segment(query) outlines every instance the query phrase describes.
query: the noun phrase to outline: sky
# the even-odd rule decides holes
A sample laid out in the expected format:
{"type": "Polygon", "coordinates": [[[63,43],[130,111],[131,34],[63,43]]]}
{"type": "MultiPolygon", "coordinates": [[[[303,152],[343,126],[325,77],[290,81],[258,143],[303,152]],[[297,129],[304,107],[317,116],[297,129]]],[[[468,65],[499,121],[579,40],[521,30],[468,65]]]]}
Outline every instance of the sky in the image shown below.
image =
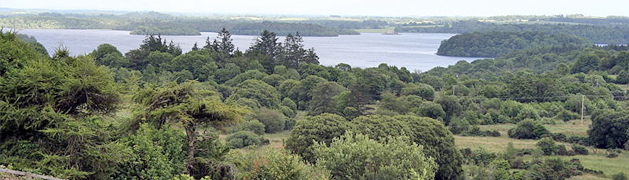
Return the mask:
{"type": "Polygon", "coordinates": [[[570,14],[580,14],[603,17],[611,15],[618,16],[629,16],[629,0],[623,0],[520,0],[516,1],[508,0],[369,0],[219,0],[114,0],[0,0],[0,8],[33,9],[76,10],[106,10],[129,11],[146,11],[221,14],[267,14],[290,15],[340,15],[349,16],[354,15],[363,16],[486,16],[509,15],[547,15],[570,14]]]}

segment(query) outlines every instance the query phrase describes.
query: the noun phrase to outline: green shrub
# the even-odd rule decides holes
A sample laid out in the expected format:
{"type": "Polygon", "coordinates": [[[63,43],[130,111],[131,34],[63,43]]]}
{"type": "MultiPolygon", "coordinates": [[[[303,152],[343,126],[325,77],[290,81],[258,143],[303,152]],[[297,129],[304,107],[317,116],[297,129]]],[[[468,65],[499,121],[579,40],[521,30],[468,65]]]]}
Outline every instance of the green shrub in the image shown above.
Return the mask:
{"type": "Polygon", "coordinates": [[[255,119],[251,119],[251,120],[246,121],[236,125],[227,129],[227,132],[232,133],[234,133],[240,131],[250,131],[255,133],[256,134],[260,135],[264,134],[265,130],[265,125],[259,121],[255,119]]]}
{"type": "Polygon", "coordinates": [[[594,112],[592,118],[592,124],[588,132],[589,138],[591,143],[595,146],[599,148],[623,148],[624,144],[629,140],[629,133],[627,133],[629,130],[629,116],[628,118],[629,111],[601,110],[594,112]]]}
{"type": "Polygon", "coordinates": [[[329,176],[329,172],[319,167],[310,165],[304,163],[299,156],[290,154],[283,151],[271,148],[261,151],[247,151],[243,152],[237,151],[232,151],[228,156],[228,161],[233,164],[236,172],[235,179],[263,179],[286,180],[326,180],[329,176]]]}
{"type": "Polygon", "coordinates": [[[574,112],[563,109],[553,118],[565,121],[567,121],[579,118],[580,116],[579,114],[574,112]]]}
{"type": "Polygon", "coordinates": [[[454,138],[451,132],[450,133],[441,121],[425,117],[409,116],[394,116],[394,119],[400,120],[402,122],[407,124],[409,132],[407,132],[407,136],[409,136],[413,142],[423,146],[426,154],[431,157],[433,157],[438,165],[437,171],[435,175],[435,179],[456,179],[463,178],[464,175],[462,167],[463,162],[463,158],[461,154],[457,149],[454,142],[454,138]]]}
{"type": "Polygon", "coordinates": [[[136,133],[120,140],[131,148],[132,154],[124,163],[118,165],[118,170],[109,178],[114,179],[127,179],[131,178],[148,179],[169,179],[180,173],[185,169],[183,160],[185,159],[185,138],[183,133],[173,128],[166,127],[159,130],[154,129],[150,124],[141,124],[136,133]]]}
{"type": "Polygon", "coordinates": [[[446,114],[444,110],[441,105],[433,102],[425,101],[427,102],[422,102],[420,106],[419,107],[415,109],[414,113],[420,116],[429,117],[435,119],[444,119],[446,114]]]}
{"type": "Polygon", "coordinates": [[[285,126],[286,118],[283,114],[275,110],[273,110],[265,108],[262,108],[258,110],[258,111],[253,117],[253,118],[258,120],[264,124],[265,126],[265,132],[268,133],[273,133],[278,132],[284,130],[285,126]]]}
{"type": "Polygon", "coordinates": [[[379,142],[361,134],[346,134],[339,138],[335,138],[329,147],[324,143],[319,143],[314,146],[314,151],[318,159],[317,164],[327,168],[331,173],[333,179],[433,179],[436,169],[436,165],[432,159],[427,157],[423,152],[423,147],[411,142],[408,137],[388,137],[384,140],[379,142]]]}
{"type": "Polygon", "coordinates": [[[262,144],[263,138],[262,138],[256,134],[250,131],[241,131],[234,133],[230,134],[225,138],[226,144],[228,147],[233,148],[241,148],[249,146],[257,146],[262,144]]]}
{"type": "Polygon", "coordinates": [[[619,152],[612,149],[607,149],[606,153],[606,157],[609,158],[614,158],[618,157],[619,152]]]}
{"type": "Polygon", "coordinates": [[[410,84],[406,87],[402,88],[401,93],[403,95],[415,95],[421,97],[426,100],[431,101],[435,98],[434,97],[435,91],[433,87],[427,84],[420,83],[418,84],[410,84]]]}
{"type": "Polygon", "coordinates": [[[555,180],[559,180],[566,179],[572,176],[575,176],[583,174],[582,170],[584,169],[578,160],[565,161],[559,158],[548,158],[548,159],[533,165],[528,169],[527,179],[536,179],[555,180]]]}
{"type": "Polygon", "coordinates": [[[450,123],[450,131],[454,134],[459,134],[463,132],[468,130],[470,128],[470,124],[466,119],[462,118],[454,118],[450,123]]]}
{"type": "Polygon", "coordinates": [[[345,133],[345,131],[349,129],[350,123],[340,116],[335,114],[323,114],[315,116],[310,116],[297,122],[295,126],[291,132],[289,137],[286,141],[286,148],[293,153],[301,156],[307,161],[311,163],[315,162],[316,158],[312,152],[312,148],[313,142],[327,143],[327,144],[331,143],[333,138],[339,137],[345,133]]]}
{"type": "Polygon", "coordinates": [[[296,120],[293,118],[286,118],[285,127],[284,131],[285,130],[292,130],[294,127],[296,123],[296,120]]]}
{"type": "Polygon", "coordinates": [[[572,146],[572,150],[577,154],[582,155],[588,155],[589,153],[588,149],[585,147],[577,144],[573,144],[572,146]]]}
{"type": "Polygon", "coordinates": [[[624,70],[620,72],[617,77],[616,82],[619,84],[628,84],[629,82],[629,72],[624,70]]]}
{"type": "Polygon", "coordinates": [[[518,123],[517,126],[509,130],[508,129],[508,133],[509,137],[519,139],[538,139],[546,135],[549,135],[550,133],[544,126],[532,120],[528,119],[518,123]]]}
{"type": "MultiPolygon", "coordinates": [[[[536,147],[537,146],[542,150],[544,155],[556,155],[558,150],[555,144],[555,141],[551,138],[547,137],[542,139],[536,143],[536,147]]],[[[565,147],[564,148],[565,150],[565,147]]]]}
{"type": "Polygon", "coordinates": [[[286,106],[280,106],[280,111],[283,112],[281,113],[287,117],[292,118],[294,118],[297,114],[298,113],[294,110],[293,110],[286,106]]]}

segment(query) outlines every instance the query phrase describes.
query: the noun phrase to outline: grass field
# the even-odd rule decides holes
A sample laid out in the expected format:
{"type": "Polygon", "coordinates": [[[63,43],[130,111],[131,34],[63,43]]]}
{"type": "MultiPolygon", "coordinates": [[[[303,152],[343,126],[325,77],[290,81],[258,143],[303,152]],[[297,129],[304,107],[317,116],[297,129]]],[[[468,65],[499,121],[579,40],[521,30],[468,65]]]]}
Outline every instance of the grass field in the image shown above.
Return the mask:
{"type": "MultiPolygon", "coordinates": [[[[535,143],[536,145],[537,140],[524,140],[508,138],[506,132],[515,126],[514,124],[500,124],[498,125],[491,125],[481,126],[481,129],[486,130],[496,130],[502,133],[501,137],[475,137],[455,136],[455,142],[458,148],[469,148],[474,149],[483,148],[491,152],[502,152],[510,141],[513,143],[515,148],[536,148],[535,143]]],[[[566,156],[555,156],[567,160],[575,158],[579,159],[583,166],[590,169],[603,171],[606,177],[619,173],[629,174],[629,151],[624,151],[616,158],[606,158],[606,149],[597,149],[589,147],[590,155],[566,156]]],[[[585,121],[582,126],[580,120],[574,120],[554,125],[544,125],[548,130],[554,133],[563,133],[569,136],[587,136],[587,131],[592,121],[585,121]]],[[[589,174],[584,175],[571,178],[572,179],[605,179],[589,174]]],[[[570,144],[557,142],[560,144],[565,144],[570,150],[570,144]]],[[[545,157],[549,158],[554,156],[545,156],[545,157]]]]}
{"type": "MultiPolygon", "coordinates": [[[[547,129],[553,133],[562,133],[568,136],[587,136],[587,131],[592,122],[587,118],[586,118],[582,125],[580,120],[573,120],[565,122],[559,122],[554,125],[544,125],[547,129]]],[[[483,130],[496,130],[500,132],[504,136],[506,136],[508,130],[516,126],[515,124],[497,124],[495,125],[484,125],[478,126],[483,130]]]]}
{"type": "Polygon", "coordinates": [[[388,31],[393,31],[394,29],[394,27],[386,27],[382,29],[354,29],[357,31],[361,33],[384,33],[388,31]]]}

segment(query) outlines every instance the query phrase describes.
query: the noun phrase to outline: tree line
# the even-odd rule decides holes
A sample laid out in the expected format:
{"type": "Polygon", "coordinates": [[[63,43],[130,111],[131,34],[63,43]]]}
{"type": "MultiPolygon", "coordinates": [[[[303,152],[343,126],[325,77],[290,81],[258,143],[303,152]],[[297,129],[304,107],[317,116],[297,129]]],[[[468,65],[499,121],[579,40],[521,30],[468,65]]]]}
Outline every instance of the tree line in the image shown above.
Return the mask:
{"type": "Polygon", "coordinates": [[[628,44],[629,39],[626,35],[629,30],[629,25],[619,25],[615,26],[603,25],[579,24],[557,23],[501,23],[481,22],[477,20],[468,20],[466,21],[459,21],[441,24],[437,26],[397,26],[395,30],[399,32],[418,33],[461,33],[484,32],[493,32],[497,31],[502,32],[542,32],[550,34],[563,34],[572,35],[584,38],[595,44],[628,44]]]}

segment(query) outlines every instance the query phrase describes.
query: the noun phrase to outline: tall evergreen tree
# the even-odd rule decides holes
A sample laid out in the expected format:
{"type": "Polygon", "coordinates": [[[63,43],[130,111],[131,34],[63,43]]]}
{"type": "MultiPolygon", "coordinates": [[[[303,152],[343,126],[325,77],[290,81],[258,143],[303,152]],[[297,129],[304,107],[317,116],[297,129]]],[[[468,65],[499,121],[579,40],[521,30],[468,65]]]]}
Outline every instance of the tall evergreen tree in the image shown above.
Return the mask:
{"type": "Polygon", "coordinates": [[[260,62],[267,71],[268,72],[273,72],[273,68],[278,64],[275,61],[281,49],[281,43],[277,42],[278,38],[276,37],[275,33],[265,30],[256,38],[256,39],[252,46],[246,51],[246,55],[254,57],[260,57],[260,62]]]}

